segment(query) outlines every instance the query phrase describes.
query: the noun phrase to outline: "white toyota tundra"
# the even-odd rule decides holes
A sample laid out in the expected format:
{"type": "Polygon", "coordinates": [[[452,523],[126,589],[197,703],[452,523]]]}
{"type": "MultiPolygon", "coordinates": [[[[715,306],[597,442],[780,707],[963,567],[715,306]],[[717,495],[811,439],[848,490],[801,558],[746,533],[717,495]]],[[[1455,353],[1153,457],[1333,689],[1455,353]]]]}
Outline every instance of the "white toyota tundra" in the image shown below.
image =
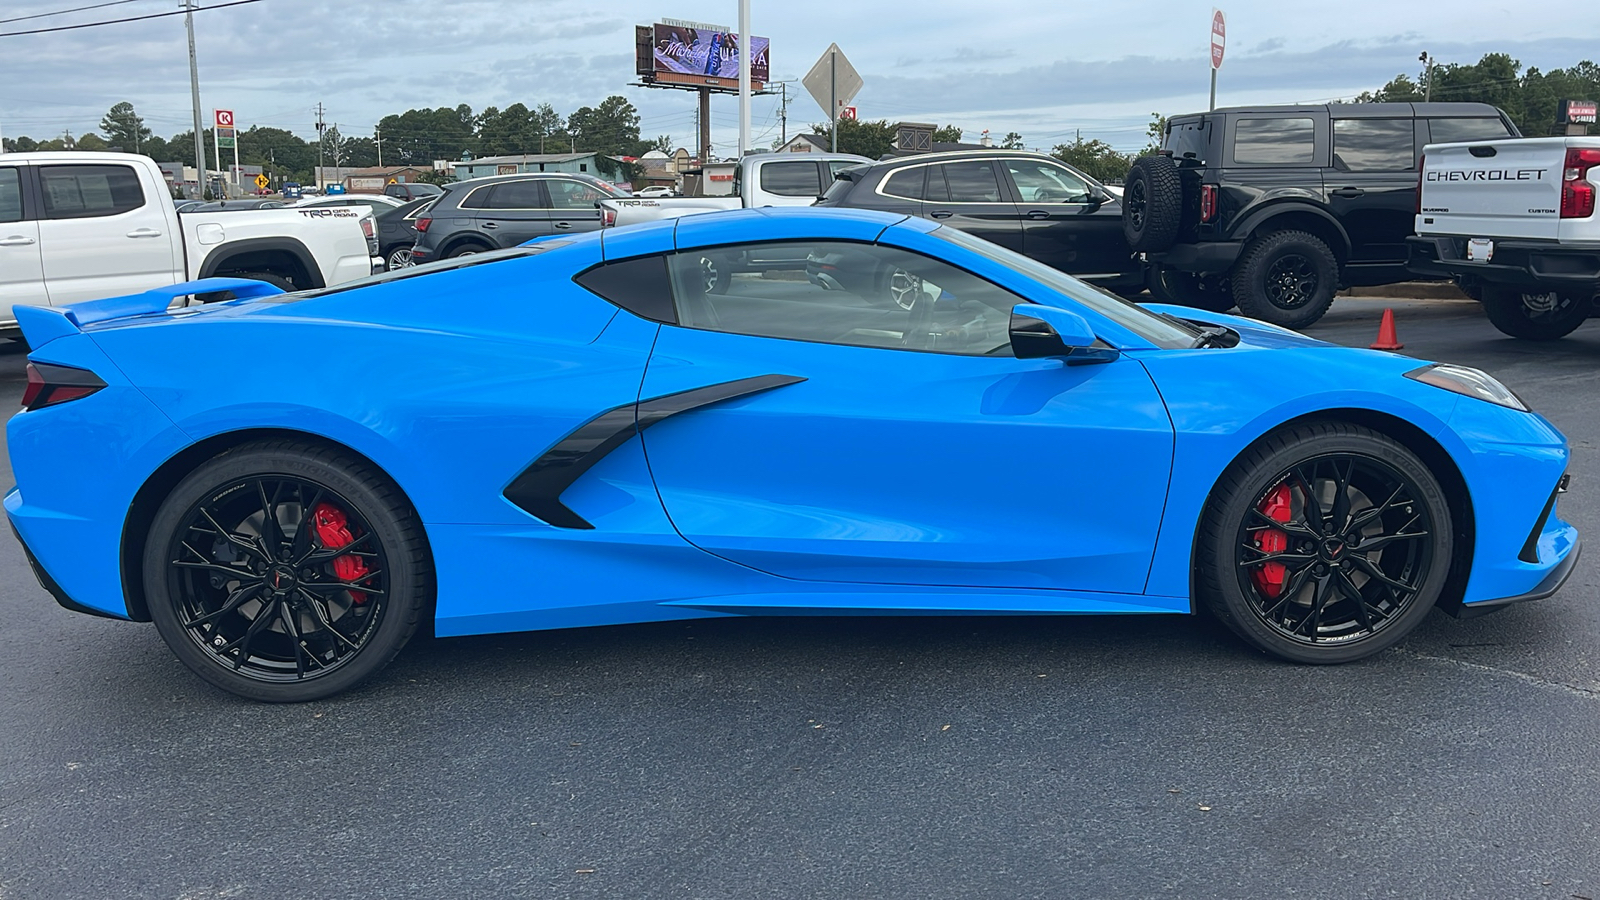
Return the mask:
{"type": "Polygon", "coordinates": [[[231,276],[270,282],[286,290],[325,287],[367,276],[381,266],[374,219],[367,208],[317,208],[178,213],[159,167],[148,157],[119,153],[63,152],[0,155],[0,338],[18,337],[13,305],[60,305],[135,293],[209,276],[231,276]]]}
{"type": "Polygon", "coordinates": [[[1420,274],[1452,277],[1481,301],[1492,324],[1513,337],[1540,340],[1561,338],[1583,324],[1595,309],[1594,297],[1600,286],[1600,218],[1596,214],[1596,193],[1600,180],[1600,137],[1551,137],[1427,145],[1422,161],[1414,237],[1410,237],[1409,269],[1420,274]]]}

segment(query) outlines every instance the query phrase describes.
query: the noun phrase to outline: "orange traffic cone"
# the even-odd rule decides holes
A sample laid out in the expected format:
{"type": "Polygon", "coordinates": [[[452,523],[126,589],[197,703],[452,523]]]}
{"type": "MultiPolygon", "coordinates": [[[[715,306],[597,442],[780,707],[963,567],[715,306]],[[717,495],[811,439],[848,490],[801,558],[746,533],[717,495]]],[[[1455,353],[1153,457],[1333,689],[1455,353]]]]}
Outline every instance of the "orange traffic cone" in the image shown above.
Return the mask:
{"type": "Polygon", "coordinates": [[[1382,317],[1378,334],[1376,341],[1370,345],[1370,349],[1391,351],[1403,349],[1404,345],[1398,341],[1392,308],[1386,308],[1382,317]]]}

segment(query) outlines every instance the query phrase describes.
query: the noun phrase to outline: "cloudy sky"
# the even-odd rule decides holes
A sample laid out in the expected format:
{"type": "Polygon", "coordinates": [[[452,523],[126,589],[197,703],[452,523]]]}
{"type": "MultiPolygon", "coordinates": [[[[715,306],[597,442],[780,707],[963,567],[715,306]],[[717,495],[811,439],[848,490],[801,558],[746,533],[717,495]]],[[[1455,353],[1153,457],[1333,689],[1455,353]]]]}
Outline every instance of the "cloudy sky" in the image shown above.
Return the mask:
{"type": "MultiPolygon", "coordinates": [[[[621,92],[640,108],[645,137],[668,133],[679,146],[693,142],[693,94],[633,87],[632,27],[665,16],[736,25],[738,5],[730,0],[608,0],[604,3],[569,0],[261,0],[195,14],[203,107],[233,107],[240,126],[272,125],[312,138],[318,101],[346,135],[369,134],[379,117],[413,107],[550,103],[563,113],[621,92]]],[[[862,118],[957,123],[969,137],[1019,131],[1029,145],[1046,148],[1081,132],[1129,151],[1142,145],[1148,115],[1205,108],[1211,0],[920,0],[914,2],[753,0],[753,32],[772,38],[773,78],[798,80],[832,41],[836,40],[866,81],[856,101],[862,118]]],[[[1572,4],[1532,0],[1340,0],[1336,3],[1287,3],[1282,0],[1222,0],[1228,19],[1228,50],[1219,81],[1219,103],[1322,101],[1347,97],[1419,68],[1418,53],[1426,49],[1442,62],[1475,62],[1483,53],[1502,51],[1544,71],[1600,56],[1600,26],[1594,16],[1573,14],[1572,4]]],[[[128,0],[62,16],[23,18],[106,0],[0,0],[0,47],[0,134],[41,138],[94,129],[112,103],[129,100],[164,137],[190,127],[189,85],[183,16],[34,35],[4,36],[14,32],[170,11],[178,0],[128,0]]],[[[713,136],[720,152],[732,152],[737,142],[737,101],[713,98],[713,136]]],[[[790,86],[789,133],[823,119],[822,109],[796,84],[790,86]]],[[[780,134],[777,97],[754,98],[754,133],[763,145],[780,134]]]]}

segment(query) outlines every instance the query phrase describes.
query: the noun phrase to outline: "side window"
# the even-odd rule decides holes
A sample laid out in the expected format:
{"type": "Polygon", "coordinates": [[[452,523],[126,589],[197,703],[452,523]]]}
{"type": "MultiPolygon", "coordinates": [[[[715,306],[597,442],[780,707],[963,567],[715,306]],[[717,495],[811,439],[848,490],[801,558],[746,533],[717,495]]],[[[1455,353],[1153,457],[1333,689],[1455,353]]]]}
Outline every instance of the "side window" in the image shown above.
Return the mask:
{"type": "Polygon", "coordinates": [[[1314,162],[1314,121],[1310,118],[1258,118],[1236,120],[1234,131],[1234,162],[1243,165],[1308,165],[1314,162]]]}
{"type": "Polygon", "coordinates": [[[813,160],[796,161],[768,162],[760,166],[760,187],[762,191],[784,196],[818,197],[822,192],[817,165],[813,160]]]}
{"type": "Polygon", "coordinates": [[[882,194],[909,200],[923,200],[924,181],[930,166],[917,166],[893,172],[883,183],[882,194]]]}
{"type": "Polygon", "coordinates": [[[668,258],[678,321],[684,326],[713,331],[843,345],[969,355],[996,355],[1008,352],[1010,307],[1028,301],[971,273],[932,258],[882,245],[832,241],[807,241],[728,246],[676,253],[668,258]],[[804,281],[794,276],[794,264],[804,263],[804,281]]]}
{"type": "Polygon", "coordinates": [[[650,256],[603,264],[590,268],[574,278],[576,283],[615,305],[648,320],[670,324],[677,323],[671,286],[664,257],[650,256]]]}
{"type": "Polygon", "coordinates": [[[496,186],[491,185],[478,188],[474,190],[460,202],[459,207],[463,209],[483,209],[488,208],[489,198],[496,186]]]}
{"type": "Polygon", "coordinates": [[[1428,120],[1431,134],[1430,143],[1445,143],[1464,142],[1495,139],[1509,137],[1510,133],[1501,119],[1488,117],[1475,118],[1434,118],[1428,120]]]}
{"type": "Polygon", "coordinates": [[[598,188],[582,182],[566,179],[555,179],[545,182],[549,193],[552,207],[556,209],[571,210],[593,210],[595,202],[606,196],[598,188]]]}
{"type": "Polygon", "coordinates": [[[138,209],[146,204],[135,169],[119,165],[52,165],[39,167],[43,186],[44,216],[51,219],[98,217],[115,215],[138,209]]]}
{"type": "Polygon", "coordinates": [[[538,182],[530,180],[503,183],[494,186],[488,197],[486,208],[513,210],[541,209],[546,207],[538,182]]]}
{"type": "Polygon", "coordinates": [[[1190,120],[1180,123],[1171,123],[1163,142],[1163,149],[1170,150],[1176,159],[1191,158],[1203,161],[1207,160],[1212,130],[1212,121],[1208,120],[1190,120]]]}
{"type": "Polygon", "coordinates": [[[1354,172],[1376,172],[1413,170],[1415,166],[1412,119],[1368,119],[1341,119],[1333,121],[1333,161],[1336,168],[1354,172]]]}
{"type": "Polygon", "coordinates": [[[0,167],[0,223],[16,222],[22,220],[22,208],[20,182],[20,170],[14,167],[0,167]]]}
{"type": "Polygon", "coordinates": [[[942,169],[948,186],[950,202],[1000,202],[1002,198],[999,184],[992,165],[987,159],[947,163],[937,167],[942,169]]]}
{"type": "Polygon", "coordinates": [[[1023,202],[1052,203],[1087,203],[1090,198],[1089,184],[1067,169],[1045,163],[1019,159],[1010,159],[1006,162],[1023,202]]]}

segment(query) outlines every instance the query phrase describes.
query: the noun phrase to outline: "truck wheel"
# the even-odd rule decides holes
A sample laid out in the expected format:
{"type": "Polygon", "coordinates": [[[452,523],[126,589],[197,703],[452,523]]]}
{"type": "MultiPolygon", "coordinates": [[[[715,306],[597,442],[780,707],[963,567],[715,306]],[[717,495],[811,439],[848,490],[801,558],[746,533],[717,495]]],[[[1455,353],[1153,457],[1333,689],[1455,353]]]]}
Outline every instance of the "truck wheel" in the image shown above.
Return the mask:
{"type": "Polygon", "coordinates": [[[1230,283],[1226,276],[1205,276],[1187,272],[1164,266],[1151,266],[1148,281],[1149,292],[1159,302],[1176,304],[1214,312],[1226,312],[1234,307],[1235,302],[1232,296],[1230,283]]]}
{"type": "Polygon", "coordinates": [[[1135,161],[1126,178],[1123,199],[1123,231],[1131,250],[1142,252],[1159,252],[1169,249],[1176,240],[1182,221],[1182,187],[1177,165],[1171,157],[1160,155],[1143,156],[1135,161]]]}
{"type": "Polygon", "coordinates": [[[1517,338],[1531,340],[1552,340],[1562,338],[1584,323],[1594,306],[1593,295],[1588,292],[1567,290],[1536,293],[1526,293],[1513,288],[1484,284],[1482,302],[1490,322],[1504,334],[1517,338]]]}
{"type": "Polygon", "coordinates": [[[1458,289],[1470,299],[1481,302],[1483,298],[1483,283],[1475,276],[1456,276],[1454,281],[1458,289]]]}
{"type": "Polygon", "coordinates": [[[1304,328],[1318,321],[1331,305],[1338,280],[1338,262],[1326,243],[1310,233],[1290,230],[1270,233],[1256,238],[1246,245],[1232,275],[1232,296],[1244,315],[1288,328],[1304,328]]]}
{"type": "MultiPolygon", "coordinates": [[[[291,292],[298,290],[291,280],[276,274],[260,272],[232,272],[228,273],[218,273],[217,277],[227,277],[258,281],[273,285],[286,292],[291,292]]],[[[235,299],[235,294],[231,291],[195,293],[193,303],[201,305],[235,299]]]]}

